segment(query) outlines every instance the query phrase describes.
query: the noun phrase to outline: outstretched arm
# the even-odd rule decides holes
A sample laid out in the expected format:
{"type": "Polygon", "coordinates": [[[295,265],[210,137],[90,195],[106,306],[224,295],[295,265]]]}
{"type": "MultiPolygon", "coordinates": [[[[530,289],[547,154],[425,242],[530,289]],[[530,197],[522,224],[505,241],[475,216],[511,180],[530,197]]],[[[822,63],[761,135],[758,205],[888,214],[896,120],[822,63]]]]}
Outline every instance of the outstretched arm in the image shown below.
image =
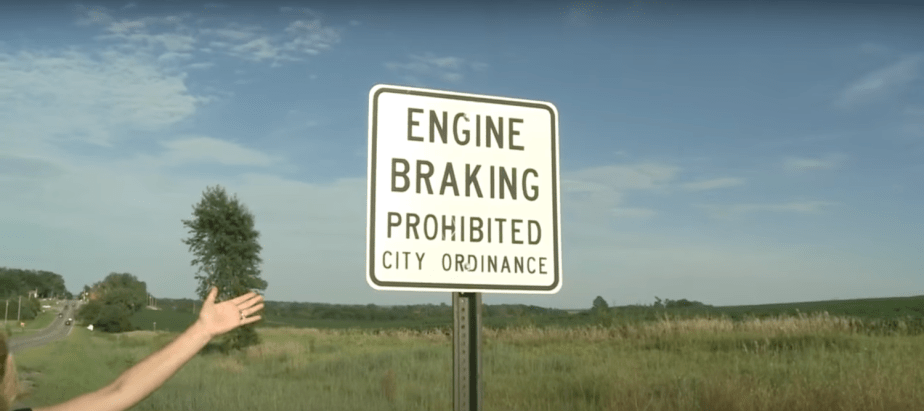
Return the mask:
{"type": "Polygon", "coordinates": [[[261,316],[248,317],[249,315],[263,308],[262,297],[252,292],[218,304],[213,303],[218,290],[213,287],[203,304],[198,320],[177,338],[162,349],[149,356],[123,373],[112,383],[97,391],[80,396],[66,402],[49,407],[33,409],[36,411],[81,411],[85,410],[104,411],[124,411],[144,399],[171,377],[215,336],[219,335],[239,326],[260,320],[261,316]]]}

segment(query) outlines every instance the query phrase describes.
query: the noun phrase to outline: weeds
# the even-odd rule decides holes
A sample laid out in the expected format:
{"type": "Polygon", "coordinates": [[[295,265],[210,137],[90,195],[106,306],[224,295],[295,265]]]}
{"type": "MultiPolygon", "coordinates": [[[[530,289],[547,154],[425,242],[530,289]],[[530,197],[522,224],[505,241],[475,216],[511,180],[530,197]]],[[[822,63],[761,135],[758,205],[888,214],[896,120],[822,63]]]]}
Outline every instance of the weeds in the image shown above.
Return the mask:
{"type": "MultiPolygon", "coordinates": [[[[484,328],[484,353],[485,409],[524,410],[822,410],[924,410],[924,342],[911,323],[876,323],[821,313],[787,316],[730,318],[726,316],[687,318],[666,315],[649,322],[615,321],[608,325],[500,328],[484,328]]],[[[390,330],[258,328],[263,343],[230,355],[198,355],[160,389],[133,409],[138,410],[279,410],[306,409],[344,410],[447,409],[451,407],[452,381],[452,341],[444,330],[394,329],[390,330]]],[[[72,337],[53,346],[23,352],[20,368],[41,371],[30,406],[49,405],[103,386],[136,361],[163,345],[173,336],[166,333],[136,333],[114,337],[76,328],[72,337]]]]}

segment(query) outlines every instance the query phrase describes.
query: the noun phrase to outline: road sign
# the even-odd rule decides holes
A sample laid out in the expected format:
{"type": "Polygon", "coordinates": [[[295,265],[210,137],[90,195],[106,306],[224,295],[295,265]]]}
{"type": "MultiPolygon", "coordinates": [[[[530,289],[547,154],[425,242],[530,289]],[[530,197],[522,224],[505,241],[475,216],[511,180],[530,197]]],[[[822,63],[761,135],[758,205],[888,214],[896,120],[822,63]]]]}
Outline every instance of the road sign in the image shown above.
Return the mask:
{"type": "Polygon", "coordinates": [[[560,223],[558,112],[553,104],[545,102],[378,84],[370,90],[367,222],[367,282],[377,290],[519,293],[556,293],[562,286],[560,223]]]}

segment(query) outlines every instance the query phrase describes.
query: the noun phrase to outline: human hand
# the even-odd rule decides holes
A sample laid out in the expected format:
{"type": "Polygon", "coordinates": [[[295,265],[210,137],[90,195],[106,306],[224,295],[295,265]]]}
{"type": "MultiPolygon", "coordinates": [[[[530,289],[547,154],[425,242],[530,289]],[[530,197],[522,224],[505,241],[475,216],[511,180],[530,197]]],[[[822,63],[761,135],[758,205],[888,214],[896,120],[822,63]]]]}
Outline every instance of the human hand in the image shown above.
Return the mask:
{"type": "Polygon", "coordinates": [[[260,310],[264,307],[262,296],[253,291],[230,300],[215,304],[214,301],[217,295],[217,288],[213,286],[202,305],[198,321],[211,338],[225,333],[239,326],[252,323],[261,320],[261,316],[248,317],[249,315],[260,310]]]}

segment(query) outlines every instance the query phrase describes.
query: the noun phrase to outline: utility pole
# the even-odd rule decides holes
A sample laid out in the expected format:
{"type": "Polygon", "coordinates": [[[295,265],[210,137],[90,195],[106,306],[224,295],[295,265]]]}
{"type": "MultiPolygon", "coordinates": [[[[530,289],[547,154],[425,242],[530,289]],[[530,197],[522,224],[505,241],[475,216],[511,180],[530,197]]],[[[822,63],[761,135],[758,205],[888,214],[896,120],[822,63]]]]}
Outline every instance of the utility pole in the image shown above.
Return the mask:
{"type": "Polygon", "coordinates": [[[19,305],[17,317],[17,323],[20,323],[21,305],[21,296],[19,296],[19,305]]]}
{"type": "Polygon", "coordinates": [[[9,299],[7,299],[6,302],[6,308],[4,321],[4,325],[8,324],[7,323],[7,318],[9,302],[9,299]]]}

